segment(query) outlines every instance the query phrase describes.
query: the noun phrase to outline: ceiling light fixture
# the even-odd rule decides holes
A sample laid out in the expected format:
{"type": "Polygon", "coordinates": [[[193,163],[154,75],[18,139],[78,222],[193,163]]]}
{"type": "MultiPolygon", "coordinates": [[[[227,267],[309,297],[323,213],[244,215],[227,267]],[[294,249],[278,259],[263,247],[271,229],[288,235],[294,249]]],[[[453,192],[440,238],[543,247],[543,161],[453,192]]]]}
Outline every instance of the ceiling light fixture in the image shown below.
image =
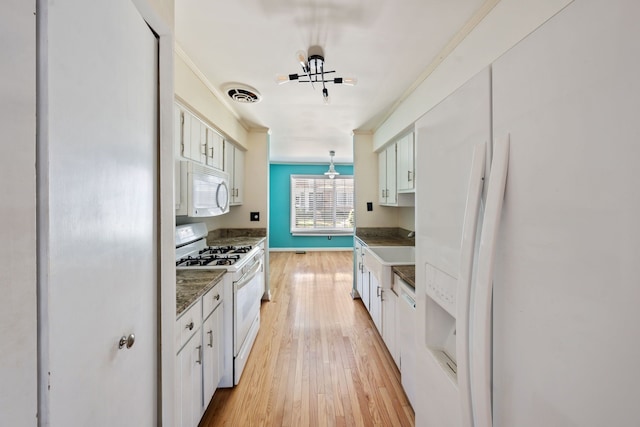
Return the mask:
{"type": "Polygon", "coordinates": [[[327,75],[335,73],[334,69],[329,71],[324,70],[324,53],[322,47],[316,45],[309,47],[307,55],[303,50],[296,53],[296,58],[302,67],[303,73],[299,74],[279,75],[276,76],[276,83],[281,84],[292,81],[296,81],[300,83],[310,83],[315,90],[314,83],[322,83],[322,94],[325,104],[329,104],[330,100],[328,90],[326,87],[326,83],[342,84],[350,86],[354,86],[358,80],[354,78],[343,78],[341,77],[327,78],[327,75]]]}
{"type": "Polygon", "coordinates": [[[336,152],[332,150],[328,153],[330,153],[330,158],[331,156],[329,170],[323,174],[327,176],[331,179],[335,179],[335,176],[340,175],[335,169],[333,161],[333,158],[336,152]]]}

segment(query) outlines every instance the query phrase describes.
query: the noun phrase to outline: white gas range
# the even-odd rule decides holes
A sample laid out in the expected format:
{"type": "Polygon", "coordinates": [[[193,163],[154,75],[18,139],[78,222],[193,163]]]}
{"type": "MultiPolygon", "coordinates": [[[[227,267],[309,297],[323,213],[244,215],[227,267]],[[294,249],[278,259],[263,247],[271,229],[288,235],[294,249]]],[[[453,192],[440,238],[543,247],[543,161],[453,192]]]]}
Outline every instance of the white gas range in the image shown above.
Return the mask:
{"type": "Polygon", "coordinates": [[[264,288],[264,250],[262,245],[254,246],[208,246],[206,240],[208,231],[205,223],[195,223],[177,226],[175,234],[176,252],[176,268],[183,270],[196,269],[200,270],[213,269],[224,269],[228,272],[224,277],[224,301],[232,301],[233,303],[224,305],[224,315],[225,329],[229,332],[224,336],[225,350],[224,374],[220,383],[220,387],[231,387],[237,385],[260,327],[260,306],[264,288]]]}

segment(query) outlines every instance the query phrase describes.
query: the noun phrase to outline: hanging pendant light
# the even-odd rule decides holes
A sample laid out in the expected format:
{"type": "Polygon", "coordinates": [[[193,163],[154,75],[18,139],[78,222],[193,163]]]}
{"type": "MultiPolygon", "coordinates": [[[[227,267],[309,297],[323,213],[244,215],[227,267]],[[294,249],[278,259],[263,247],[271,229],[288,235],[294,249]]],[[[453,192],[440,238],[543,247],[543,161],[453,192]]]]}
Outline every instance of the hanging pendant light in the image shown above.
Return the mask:
{"type": "Polygon", "coordinates": [[[330,153],[330,158],[331,156],[329,170],[323,174],[327,176],[331,179],[335,179],[335,176],[340,175],[335,169],[333,161],[333,157],[335,156],[335,151],[331,150],[330,153]]]}

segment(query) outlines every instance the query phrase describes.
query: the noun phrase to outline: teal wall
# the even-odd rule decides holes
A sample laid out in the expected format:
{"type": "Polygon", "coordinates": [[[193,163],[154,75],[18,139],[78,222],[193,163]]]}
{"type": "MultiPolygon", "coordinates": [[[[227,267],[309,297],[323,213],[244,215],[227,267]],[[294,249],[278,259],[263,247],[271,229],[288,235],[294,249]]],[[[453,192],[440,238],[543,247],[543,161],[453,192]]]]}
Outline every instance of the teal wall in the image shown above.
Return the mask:
{"type": "MultiPolygon", "coordinates": [[[[321,175],[328,170],[328,165],[290,164],[270,164],[269,234],[269,247],[274,249],[281,248],[340,248],[353,247],[353,236],[334,236],[330,239],[326,236],[292,236],[290,232],[290,175],[321,175]]],[[[335,165],[336,171],[343,175],[353,175],[353,165],[335,165]]]]}

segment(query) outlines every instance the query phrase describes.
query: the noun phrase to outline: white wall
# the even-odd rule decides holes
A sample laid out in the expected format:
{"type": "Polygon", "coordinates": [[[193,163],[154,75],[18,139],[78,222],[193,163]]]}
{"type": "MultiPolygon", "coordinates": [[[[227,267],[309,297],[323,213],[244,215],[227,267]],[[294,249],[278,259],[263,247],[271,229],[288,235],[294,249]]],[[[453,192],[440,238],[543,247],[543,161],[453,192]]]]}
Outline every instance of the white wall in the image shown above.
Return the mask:
{"type": "Polygon", "coordinates": [[[415,230],[415,207],[397,207],[398,215],[398,227],[408,230],[413,231],[415,230]]]}
{"type": "Polygon", "coordinates": [[[495,7],[434,71],[397,109],[375,132],[373,149],[377,150],[441,101],[447,96],[529,34],[570,3],[573,0],[501,0],[495,7]]]}
{"type": "Polygon", "coordinates": [[[209,89],[205,83],[201,80],[193,69],[194,65],[187,62],[183,56],[175,54],[175,93],[178,98],[195,112],[209,123],[213,127],[242,147],[247,149],[248,131],[220,101],[209,89]]]}
{"type": "Polygon", "coordinates": [[[394,207],[378,206],[378,158],[377,153],[373,152],[373,135],[369,133],[355,133],[353,138],[355,190],[355,209],[356,227],[396,227],[398,223],[398,210],[394,207]],[[367,202],[373,202],[373,211],[367,211],[367,202]]]}
{"type": "Polygon", "coordinates": [[[1,59],[0,64],[0,127],[3,131],[0,146],[0,252],[0,286],[2,293],[0,300],[0,426],[36,426],[37,396],[36,234],[36,123],[35,119],[36,97],[36,31],[35,0],[6,0],[0,7],[0,53],[1,59]]]}

